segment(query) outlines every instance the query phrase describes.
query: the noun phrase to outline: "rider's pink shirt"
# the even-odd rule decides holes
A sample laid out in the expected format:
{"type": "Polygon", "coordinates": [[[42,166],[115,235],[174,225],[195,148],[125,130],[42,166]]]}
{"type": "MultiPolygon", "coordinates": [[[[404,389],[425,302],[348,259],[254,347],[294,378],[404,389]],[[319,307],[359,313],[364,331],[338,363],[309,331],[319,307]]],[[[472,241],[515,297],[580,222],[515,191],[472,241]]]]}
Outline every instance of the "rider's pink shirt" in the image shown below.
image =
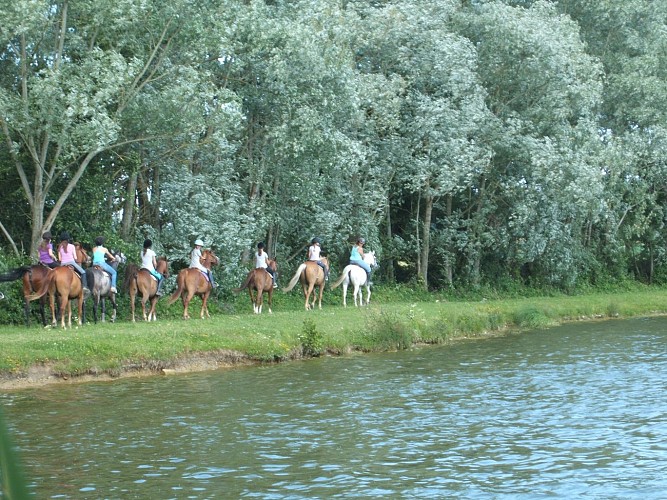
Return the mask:
{"type": "Polygon", "coordinates": [[[65,251],[61,246],[59,249],[60,260],[62,264],[70,263],[76,261],[76,250],[75,246],[71,244],[67,244],[65,251]]]}

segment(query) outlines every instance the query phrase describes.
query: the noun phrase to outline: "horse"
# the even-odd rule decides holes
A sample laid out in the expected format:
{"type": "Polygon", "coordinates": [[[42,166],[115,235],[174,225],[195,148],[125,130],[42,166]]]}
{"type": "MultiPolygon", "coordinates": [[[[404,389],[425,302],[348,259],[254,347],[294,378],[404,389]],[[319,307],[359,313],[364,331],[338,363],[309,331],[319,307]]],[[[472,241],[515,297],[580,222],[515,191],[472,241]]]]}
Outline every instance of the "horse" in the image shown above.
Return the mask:
{"type": "MultiPolygon", "coordinates": [[[[262,310],[264,292],[268,292],[268,307],[269,313],[272,313],[271,306],[272,306],[273,282],[271,274],[263,268],[257,268],[250,271],[241,287],[233,289],[236,294],[247,288],[253,308],[254,314],[261,314],[262,310]]],[[[275,260],[267,259],[267,264],[275,273],[277,270],[277,264],[275,260]]]]}
{"type": "MultiPolygon", "coordinates": [[[[101,302],[101,321],[105,323],[106,309],[106,298],[110,299],[112,305],[113,311],[110,321],[115,322],[117,312],[116,293],[111,291],[111,276],[101,267],[96,265],[86,271],[87,284],[93,300],[93,314],[94,322],[97,323],[98,310],[101,302]]],[[[116,260],[109,264],[116,270],[119,263],[116,260]]]]}
{"type": "MultiPolygon", "coordinates": [[[[169,298],[168,305],[172,304],[181,296],[184,308],[183,319],[190,319],[188,308],[190,302],[194,296],[202,297],[202,306],[200,316],[203,319],[205,315],[210,318],[207,306],[207,301],[212,289],[212,286],[206,275],[200,270],[196,268],[187,268],[181,270],[177,277],[177,288],[173,294],[169,298]]],[[[202,264],[206,269],[210,271],[211,267],[218,264],[219,260],[210,249],[202,251],[202,264]]]]}
{"type": "Polygon", "coordinates": [[[91,263],[92,259],[87,253],[80,242],[73,243],[75,250],[75,262],[83,268],[87,268],[91,263]]]}
{"type": "Polygon", "coordinates": [[[57,326],[55,307],[55,295],[59,294],[59,306],[62,328],[65,329],[65,313],[67,310],[68,316],[68,325],[71,329],[72,321],[71,300],[77,299],[78,303],[78,325],[82,325],[85,318],[85,314],[84,293],[81,279],[70,266],[64,265],[52,269],[46,276],[39,289],[28,297],[30,301],[42,298],[47,292],[49,293],[50,305],[52,316],[52,325],[57,326]]]}
{"type": "MultiPolygon", "coordinates": [[[[135,322],[135,299],[138,293],[141,294],[141,301],[143,317],[144,321],[156,321],[156,305],[159,298],[157,294],[157,280],[146,268],[140,268],[135,264],[129,264],[127,270],[123,288],[129,291],[132,322],[135,322]],[[150,307],[148,315],[146,311],[146,304],[150,299],[150,307]]],[[[157,259],[156,271],[163,275],[164,279],[168,278],[168,271],[169,265],[166,257],[162,256],[157,259]]]]}
{"type": "MultiPolygon", "coordinates": [[[[0,282],[8,282],[22,279],[23,283],[24,310],[25,316],[25,322],[26,326],[30,326],[30,303],[29,296],[39,290],[44,280],[51,269],[43,264],[38,264],[30,266],[23,266],[19,268],[13,269],[4,274],[0,275],[0,282]]],[[[42,297],[40,301],[40,313],[43,325],[46,326],[47,323],[45,313],[46,297],[42,297]]]]}
{"type": "MultiPolygon", "coordinates": [[[[366,304],[370,302],[371,291],[368,283],[366,271],[358,265],[350,264],[343,269],[340,276],[331,286],[332,290],[339,286],[342,282],[343,286],[343,304],[346,308],[346,298],[348,285],[351,283],[354,288],[353,293],[355,308],[357,305],[357,296],[359,300],[359,306],[363,306],[363,292],[360,287],[365,285],[367,293],[366,304]]],[[[363,260],[373,268],[378,267],[374,251],[369,252],[365,252],[363,260]]]]}
{"type": "MultiPolygon", "coordinates": [[[[325,274],[323,269],[314,261],[308,261],[303,263],[298,267],[296,272],[287,286],[282,291],[289,292],[295,285],[298,280],[301,282],[305,299],[305,310],[313,309],[315,305],[316,297],[314,290],[315,286],[319,287],[319,300],[318,305],[321,310],[322,297],[325,283],[325,274]],[[312,304],[308,302],[311,295],[312,293],[312,304]]],[[[327,268],[329,267],[328,258],[324,257],[319,260],[324,263],[327,268]]]]}

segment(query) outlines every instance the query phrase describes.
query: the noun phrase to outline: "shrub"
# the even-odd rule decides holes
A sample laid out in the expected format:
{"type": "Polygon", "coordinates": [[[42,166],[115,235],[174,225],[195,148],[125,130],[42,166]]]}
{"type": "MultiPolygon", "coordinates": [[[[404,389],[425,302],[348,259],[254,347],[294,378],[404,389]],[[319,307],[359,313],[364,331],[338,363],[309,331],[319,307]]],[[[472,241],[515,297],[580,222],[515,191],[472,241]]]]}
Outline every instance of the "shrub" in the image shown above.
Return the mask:
{"type": "Polygon", "coordinates": [[[302,346],[302,352],[304,356],[320,356],[324,351],[324,340],[322,334],[318,331],[314,322],[312,319],[305,319],[303,322],[303,326],[301,334],[297,337],[302,346]]]}

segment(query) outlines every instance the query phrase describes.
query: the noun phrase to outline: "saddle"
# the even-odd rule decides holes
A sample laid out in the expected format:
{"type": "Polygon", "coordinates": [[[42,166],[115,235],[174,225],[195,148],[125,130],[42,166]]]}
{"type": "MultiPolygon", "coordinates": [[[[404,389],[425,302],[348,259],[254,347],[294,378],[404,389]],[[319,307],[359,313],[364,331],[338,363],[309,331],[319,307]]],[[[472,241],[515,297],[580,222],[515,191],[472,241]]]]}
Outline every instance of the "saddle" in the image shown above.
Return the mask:
{"type": "Polygon", "coordinates": [[[102,271],[104,275],[105,275],[110,278],[111,278],[111,274],[99,265],[93,265],[92,268],[95,269],[102,271]]]}
{"type": "Polygon", "coordinates": [[[210,279],[207,271],[203,271],[199,269],[198,269],[207,282],[211,283],[210,282],[210,279]]]}
{"type": "Polygon", "coordinates": [[[72,265],[70,264],[66,264],[66,266],[70,268],[74,273],[76,275],[80,278],[82,277],[81,273],[72,265]]]}

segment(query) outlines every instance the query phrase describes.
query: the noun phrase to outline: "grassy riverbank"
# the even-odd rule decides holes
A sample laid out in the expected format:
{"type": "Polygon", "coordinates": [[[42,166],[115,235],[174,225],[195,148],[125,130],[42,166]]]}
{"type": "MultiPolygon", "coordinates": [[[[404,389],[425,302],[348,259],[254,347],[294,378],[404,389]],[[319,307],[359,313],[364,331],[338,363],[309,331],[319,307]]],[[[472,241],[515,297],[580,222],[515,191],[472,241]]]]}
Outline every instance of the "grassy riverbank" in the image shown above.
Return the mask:
{"type": "Polygon", "coordinates": [[[225,313],[220,309],[211,320],[192,319],[188,321],[172,318],[152,323],[120,321],[114,324],[90,324],[71,330],[28,328],[13,326],[0,327],[0,387],[7,388],[41,384],[64,379],[103,378],[150,373],[168,373],[172,371],[188,371],[255,363],[282,361],[326,353],[343,354],[358,351],[378,351],[402,349],[421,343],[446,343],[457,339],[501,333],[511,329],[543,328],[567,321],[628,317],[666,313],[667,309],[667,290],[659,288],[640,288],[633,291],[579,295],[470,301],[448,301],[436,295],[419,295],[420,300],[408,301],[404,295],[382,302],[382,289],[375,294],[376,300],[370,308],[357,308],[328,304],[320,311],[307,312],[296,309],[257,316],[245,311],[239,314],[225,313]]]}

